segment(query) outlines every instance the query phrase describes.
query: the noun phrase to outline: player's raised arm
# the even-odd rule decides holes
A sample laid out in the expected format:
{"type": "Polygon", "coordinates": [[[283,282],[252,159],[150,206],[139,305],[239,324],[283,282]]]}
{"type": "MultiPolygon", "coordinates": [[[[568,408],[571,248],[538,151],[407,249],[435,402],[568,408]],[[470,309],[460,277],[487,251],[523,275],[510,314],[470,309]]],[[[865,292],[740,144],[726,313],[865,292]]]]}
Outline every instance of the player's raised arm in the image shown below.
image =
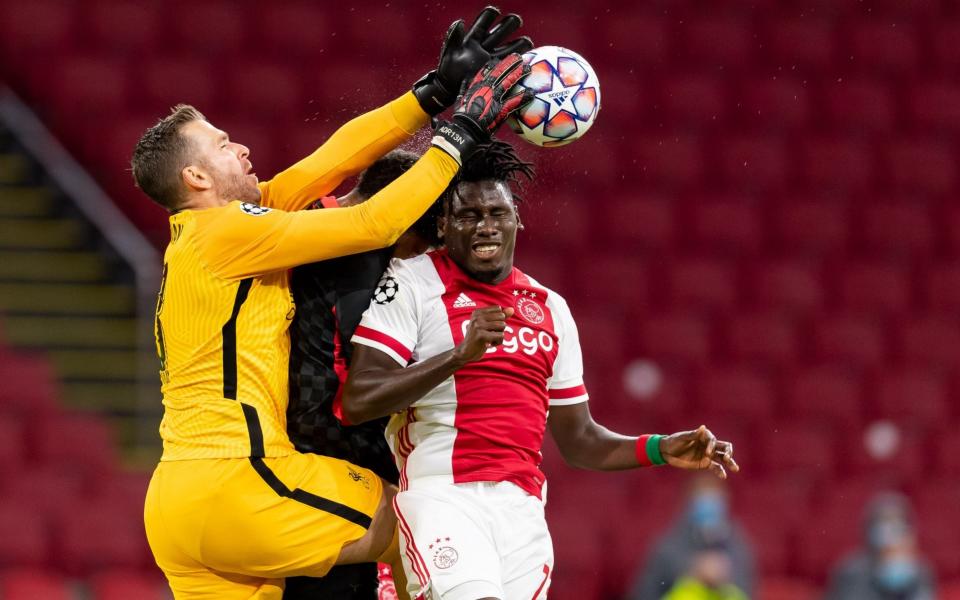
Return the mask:
{"type": "Polygon", "coordinates": [[[503,44],[523,23],[518,15],[508,14],[494,26],[499,11],[492,7],[485,7],[467,33],[462,19],[452,23],[445,36],[437,67],[415,83],[412,91],[384,106],[355,118],[338,129],[326,142],[310,155],[282,172],[269,181],[260,183],[261,205],[286,210],[298,210],[335,189],[343,180],[360,172],[381,156],[407,140],[435,116],[452,106],[464,84],[492,59],[501,59],[513,53],[522,53],[532,48],[532,41],[525,36],[503,44]]]}
{"type": "Polygon", "coordinates": [[[529,69],[518,55],[513,54],[500,61],[493,59],[478,73],[465,93],[451,122],[438,121],[431,148],[403,175],[362,204],[346,208],[317,211],[288,212],[242,203],[233,203],[212,213],[199,212],[196,218],[205,222],[196,239],[201,258],[214,273],[227,278],[240,278],[288,268],[302,264],[389,246],[422,215],[447,186],[457,172],[464,157],[475,151],[478,145],[489,140],[492,133],[529,97],[510,90],[529,69]]]}

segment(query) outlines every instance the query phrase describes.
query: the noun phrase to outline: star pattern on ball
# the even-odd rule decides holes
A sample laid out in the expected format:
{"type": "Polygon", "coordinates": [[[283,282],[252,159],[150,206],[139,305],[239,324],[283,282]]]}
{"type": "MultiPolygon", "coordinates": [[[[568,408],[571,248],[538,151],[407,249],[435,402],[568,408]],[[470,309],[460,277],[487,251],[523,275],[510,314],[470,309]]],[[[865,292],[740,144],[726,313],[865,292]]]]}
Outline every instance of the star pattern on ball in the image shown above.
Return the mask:
{"type": "Polygon", "coordinates": [[[550,99],[548,103],[548,115],[546,120],[549,122],[556,114],[562,111],[566,111],[573,115],[577,115],[577,111],[573,103],[574,98],[577,92],[583,87],[582,83],[578,83],[570,85],[565,85],[561,77],[555,76],[552,80],[552,86],[550,91],[543,95],[550,99]]]}

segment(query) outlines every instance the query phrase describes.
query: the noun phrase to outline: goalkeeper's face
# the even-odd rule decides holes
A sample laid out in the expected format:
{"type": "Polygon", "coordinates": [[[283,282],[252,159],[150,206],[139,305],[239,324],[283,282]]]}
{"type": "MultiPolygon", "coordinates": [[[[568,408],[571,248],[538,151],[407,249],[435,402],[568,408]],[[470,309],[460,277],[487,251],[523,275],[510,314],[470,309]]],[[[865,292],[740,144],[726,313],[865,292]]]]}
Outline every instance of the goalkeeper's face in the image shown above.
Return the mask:
{"type": "Polygon", "coordinates": [[[249,159],[250,151],[246,146],[230,140],[228,134],[206,121],[198,120],[190,123],[183,128],[182,134],[190,140],[197,169],[205,178],[200,183],[216,194],[221,201],[228,202],[235,200],[246,202],[258,203],[260,199],[257,177],[249,159]]]}
{"type": "Polygon", "coordinates": [[[440,233],[452,260],[473,278],[488,283],[498,283],[506,278],[512,269],[516,236],[520,224],[510,187],[504,182],[487,180],[479,182],[465,182],[458,185],[452,198],[438,224],[440,233]]]}

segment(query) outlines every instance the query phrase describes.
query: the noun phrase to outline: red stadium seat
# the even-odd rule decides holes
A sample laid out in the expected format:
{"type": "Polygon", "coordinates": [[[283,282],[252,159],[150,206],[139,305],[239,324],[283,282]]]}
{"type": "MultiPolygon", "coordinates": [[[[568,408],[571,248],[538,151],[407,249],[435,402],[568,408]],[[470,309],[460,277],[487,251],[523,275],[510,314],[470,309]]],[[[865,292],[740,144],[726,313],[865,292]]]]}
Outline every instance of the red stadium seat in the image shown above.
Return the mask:
{"type": "Polygon", "coordinates": [[[742,106],[744,124],[748,126],[756,124],[766,127],[785,128],[783,127],[798,128],[803,127],[809,119],[810,108],[807,88],[802,81],[790,78],[775,78],[764,77],[743,83],[742,106]]]}
{"type": "Polygon", "coordinates": [[[135,571],[111,570],[96,574],[90,581],[90,588],[97,600],[127,600],[131,599],[154,600],[166,600],[169,596],[169,591],[161,576],[153,575],[149,576],[135,571]]]}
{"type": "MultiPolygon", "coordinates": [[[[357,17],[344,19],[337,23],[338,33],[347,35],[346,40],[364,40],[369,44],[375,40],[371,49],[374,53],[385,52],[395,52],[402,57],[404,52],[418,47],[419,32],[418,25],[421,21],[413,11],[401,11],[392,6],[374,3],[365,5],[360,13],[352,13],[357,17]]],[[[434,26],[429,29],[431,34],[437,35],[439,29],[447,25],[445,23],[439,27],[434,26]]],[[[536,31],[529,21],[525,26],[525,32],[530,33],[536,31]]],[[[371,58],[379,55],[372,53],[371,58]]]]}
{"type": "Polygon", "coordinates": [[[934,462],[937,471],[948,481],[957,481],[960,477],[960,437],[952,435],[948,432],[935,438],[934,447],[934,462]]]}
{"type": "Polygon", "coordinates": [[[671,304],[680,308],[711,309],[731,309],[736,305],[739,286],[736,280],[736,273],[730,264],[723,261],[704,258],[698,258],[678,261],[669,268],[666,284],[671,304]]]}
{"type": "Polygon", "coordinates": [[[790,261],[784,260],[761,263],[754,268],[749,279],[752,289],[751,295],[754,303],[763,309],[791,313],[810,313],[818,310],[823,306],[825,297],[822,280],[817,266],[813,263],[802,261],[790,261]]]}
{"type": "MultiPolygon", "coordinates": [[[[612,304],[621,308],[640,309],[648,303],[650,294],[649,272],[643,262],[635,256],[599,253],[584,256],[579,262],[580,281],[590,281],[596,283],[580,291],[581,298],[600,305],[612,304]]],[[[533,277],[537,277],[534,271],[533,277]]]]}
{"type": "Polygon", "coordinates": [[[631,142],[634,147],[628,151],[633,167],[628,171],[636,173],[640,180],[664,185],[670,187],[689,187],[700,181],[704,167],[702,150],[698,139],[688,136],[660,135],[642,136],[631,142]]]}
{"type": "MultiPolygon", "coordinates": [[[[138,75],[138,89],[145,106],[159,112],[155,118],[162,117],[166,109],[178,103],[192,104],[216,123],[219,109],[219,93],[223,86],[219,74],[210,62],[201,58],[158,57],[147,61],[140,67],[138,75]]],[[[146,122],[144,129],[152,123],[146,122]]]]}
{"type": "Polygon", "coordinates": [[[10,415],[0,412],[0,493],[8,485],[14,481],[14,477],[20,469],[25,468],[26,456],[25,448],[26,444],[25,428],[23,420],[18,415],[10,415]]]}
{"type": "Polygon", "coordinates": [[[809,185],[817,189],[828,190],[857,190],[865,188],[872,180],[874,169],[874,156],[871,150],[871,145],[854,138],[844,138],[831,137],[809,139],[802,147],[802,161],[804,176],[809,185]]]}
{"type": "Polygon", "coordinates": [[[904,73],[915,68],[920,54],[916,30],[908,23],[903,22],[893,23],[888,19],[872,19],[855,23],[847,34],[852,58],[850,64],[855,68],[866,70],[888,71],[904,73]]]}
{"type": "Polygon", "coordinates": [[[935,194],[947,193],[957,185],[956,156],[952,146],[940,140],[934,139],[906,139],[893,142],[887,147],[886,166],[893,184],[905,190],[935,194]]]}
{"type": "Polygon", "coordinates": [[[768,474],[782,476],[802,474],[808,477],[829,478],[836,472],[837,450],[834,446],[836,439],[829,427],[821,423],[784,423],[776,424],[765,422],[763,426],[753,429],[760,438],[756,460],[764,466],[768,474]]]}
{"type": "Polygon", "coordinates": [[[89,502],[107,504],[116,510],[121,511],[134,518],[142,518],[146,494],[151,476],[151,472],[125,471],[111,474],[97,481],[89,497],[89,502]]]}
{"type": "Polygon", "coordinates": [[[876,400],[876,412],[880,417],[892,419],[900,423],[929,426],[948,422],[948,386],[944,378],[933,373],[928,369],[914,368],[908,369],[884,370],[878,374],[875,384],[875,392],[870,396],[876,400]]]}
{"type": "Polygon", "coordinates": [[[855,132],[863,130],[888,132],[893,128],[896,118],[896,101],[890,89],[877,79],[845,79],[839,82],[830,82],[824,87],[823,106],[833,128],[855,132]]]}
{"type": "Polygon", "coordinates": [[[794,362],[798,354],[798,342],[795,324],[791,318],[774,313],[753,313],[734,316],[726,322],[726,348],[730,356],[738,363],[751,363],[771,365],[787,365],[794,362]]]}
{"type": "Polygon", "coordinates": [[[694,313],[674,313],[645,317],[640,326],[639,344],[640,356],[669,364],[677,363],[684,364],[690,363],[697,364],[702,363],[708,359],[712,349],[711,332],[705,320],[694,313]]]}
{"type": "Polygon", "coordinates": [[[0,539],[0,568],[19,567],[45,567],[50,557],[50,543],[48,527],[48,520],[45,515],[39,514],[33,504],[5,501],[0,496],[0,530],[4,531],[0,539]]]}
{"type": "Polygon", "coordinates": [[[142,516],[133,517],[122,507],[109,504],[81,504],[70,514],[60,520],[57,529],[57,555],[65,572],[75,575],[84,575],[105,568],[140,569],[146,564],[149,554],[142,516]]]}
{"type": "Polygon", "coordinates": [[[76,414],[47,419],[37,424],[37,431],[33,440],[37,461],[52,465],[68,465],[79,470],[87,469],[93,472],[102,472],[111,470],[118,461],[109,425],[103,418],[76,414]],[[83,452],[78,452],[77,448],[82,448],[83,452]]]}
{"type": "Polygon", "coordinates": [[[337,39],[333,34],[333,16],[321,6],[306,2],[291,2],[265,4],[258,20],[258,28],[263,40],[268,47],[276,50],[279,57],[297,56],[304,59],[315,58],[321,55],[336,55],[338,47],[337,39]]]}
{"type": "Polygon", "coordinates": [[[788,572],[790,567],[790,556],[791,550],[788,525],[782,517],[782,513],[770,511],[769,506],[776,506],[769,504],[765,506],[755,505],[755,510],[746,510],[738,511],[737,521],[741,524],[754,548],[763,550],[756,551],[755,555],[760,571],[766,574],[788,572]]]}
{"type": "Polygon", "coordinates": [[[946,81],[925,82],[912,88],[910,95],[910,111],[914,123],[921,128],[927,128],[933,133],[944,130],[960,131],[960,86],[955,83],[946,81]]]}
{"type": "Polygon", "coordinates": [[[760,371],[744,368],[713,367],[706,370],[698,377],[697,400],[700,412],[706,415],[721,415],[755,423],[761,420],[768,420],[774,411],[776,401],[774,383],[760,371]]]}
{"type": "Polygon", "coordinates": [[[680,124],[708,124],[724,120],[727,112],[727,93],[722,81],[716,77],[687,74],[671,75],[654,87],[656,95],[655,101],[667,118],[680,124]]]}
{"type": "Polygon", "coordinates": [[[5,600],[74,600],[75,596],[71,585],[63,576],[45,568],[43,569],[16,569],[0,572],[0,596],[5,600]]]}
{"type": "Polygon", "coordinates": [[[848,242],[848,210],[844,205],[827,201],[807,200],[800,198],[790,198],[778,204],[774,218],[775,234],[781,246],[789,252],[820,254],[842,251],[848,242]]]}
{"type": "Polygon", "coordinates": [[[601,51],[621,60],[626,60],[641,67],[662,63],[667,55],[671,40],[668,19],[658,15],[643,14],[638,11],[630,11],[623,14],[618,14],[616,19],[603,19],[604,30],[588,40],[597,43],[601,51]]]}
{"type": "Polygon", "coordinates": [[[53,73],[44,73],[42,77],[50,79],[41,86],[49,91],[60,112],[59,120],[69,119],[71,115],[76,120],[81,114],[85,120],[94,115],[111,116],[121,113],[126,105],[129,83],[127,67],[118,59],[92,56],[76,56],[63,60],[53,73]]]}
{"type": "Polygon", "coordinates": [[[93,34],[93,41],[105,51],[122,52],[141,56],[153,53],[156,49],[160,34],[165,29],[164,16],[159,5],[128,0],[120,2],[99,0],[87,3],[87,10],[85,15],[89,21],[88,31],[93,34]]]}
{"type": "Polygon", "coordinates": [[[256,114],[259,118],[269,121],[280,119],[290,115],[306,115],[307,109],[301,98],[300,78],[293,68],[268,62],[245,64],[243,70],[234,71],[229,79],[227,90],[235,111],[256,114]]]}
{"type": "Polygon", "coordinates": [[[724,178],[733,189],[757,189],[762,190],[777,189],[787,184],[792,162],[788,155],[786,146],[781,138],[770,136],[733,136],[726,137],[722,142],[718,157],[724,178]]]}
{"type": "Polygon", "coordinates": [[[923,284],[925,304],[932,310],[947,313],[960,313],[960,263],[939,263],[931,266],[927,271],[923,280],[923,284]]]}
{"type": "Polygon", "coordinates": [[[615,241],[619,246],[651,248],[664,251],[673,244],[677,231],[673,205],[668,197],[646,194],[641,196],[633,195],[610,199],[605,205],[605,209],[600,216],[602,226],[599,232],[615,241]]]}
{"type": "Polygon", "coordinates": [[[839,455],[842,459],[844,473],[849,476],[880,481],[885,480],[893,484],[908,486],[912,483],[921,480],[927,469],[928,462],[923,433],[903,427],[897,427],[899,437],[894,451],[889,455],[876,456],[868,449],[865,439],[866,430],[859,434],[850,432],[840,440],[839,455]]]}
{"type": "Polygon", "coordinates": [[[632,115],[639,119],[645,119],[646,95],[651,92],[640,79],[637,73],[615,71],[603,73],[602,96],[601,102],[604,114],[632,115]]]}
{"type": "Polygon", "coordinates": [[[858,220],[862,227],[863,240],[868,250],[876,254],[908,256],[926,256],[933,252],[936,241],[936,233],[934,223],[926,207],[900,202],[873,204],[864,207],[862,218],[858,220]]]}
{"type": "Polygon", "coordinates": [[[873,262],[847,264],[839,273],[839,295],[844,307],[851,313],[868,314],[904,314],[911,306],[911,286],[907,269],[888,264],[873,262]]]}
{"type": "Polygon", "coordinates": [[[730,251],[741,253],[750,253],[758,250],[762,243],[764,232],[759,206],[746,200],[735,198],[698,198],[693,201],[691,208],[692,232],[700,247],[707,253],[730,251]]]}
{"type": "MultiPolygon", "coordinates": [[[[80,6],[68,0],[39,0],[28,2],[5,2],[0,5],[0,42],[7,56],[18,54],[22,57],[29,54],[40,52],[65,52],[71,43],[75,34],[80,6]]],[[[24,68],[30,65],[28,61],[12,60],[7,66],[24,68]]]]}
{"type": "Polygon", "coordinates": [[[759,47],[753,35],[749,22],[745,19],[740,19],[733,17],[697,17],[682,22],[678,38],[680,46],[693,64],[700,66],[706,64],[719,65],[738,68],[749,63],[755,50],[759,47]]]}
{"type": "Polygon", "coordinates": [[[960,67],[960,57],[956,51],[960,44],[960,20],[954,18],[942,20],[934,25],[932,40],[933,51],[940,66],[946,73],[955,72],[956,68],[960,67]]]}
{"type": "Polygon", "coordinates": [[[0,412],[24,415],[46,415],[55,411],[55,399],[60,394],[49,362],[37,355],[4,353],[0,362],[0,412]]]}
{"type": "Polygon", "coordinates": [[[595,309],[591,312],[582,309],[576,316],[576,320],[585,364],[589,364],[601,367],[621,360],[625,349],[625,344],[622,317],[605,309],[595,309]]]}
{"type": "Polygon", "coordinates": [[[769,63],[776,66],[791,66],[796,65],[813,69],[827,69],[833,64],[837,51],[834,24],[830,19],[812,17],[808,14],[798,17],[778,18],[762,25],[760,31],[764,34],[765,48],[769,48],[769,63]]]}
{"type": "Polygon", "coordinates": [[[85,492],[85,480],[82,474],[74,470],[68,471],[60,467],[32,466],[21,472],[14,485],[5,486],[3,498],[16,505],[29,506],[38,514],[53,517],[58,517],[68,514],[76,508],[85,492]]]}
{"type": "Polygon", "coordinates": [[[960,326],[954,318],[930,316],[910,319],[901,326],[900,333],[901,352],[905,360],[912,365],[923,368],[937,367],[954,368],[960,365],[960,326]]]}
{"type": "Polygon", "coordinates": [[[876,322],[861,315],[839,316],[829,316],[815,323],[813,329],[813,345],[816,356],[824,362],[834,362],[841,365],[860,366],[868,366],[880,364],[887,355],[887,345],[882,328],[876,322]]]}
{"type": "MultiPolygon", "coordinates": [[[[525,197],[531,199],[528,205],[521,204],[519,209],[521,221],[529,221],[533,226],[520,232],[522,243],[544,248],[549,247],[579,250],[587,248],[588,244],[591,220],[593,211],[589,203],[574,195],[549,191],[549,202],[538,202],[535,193],[531,191],[525,197]]],[[[537,273],[531,273],[536,279],[537,273]]]]}
{"type": "Polygon", "coordinates": [[[799,368],[785,378],[784,397],[787,409],[792,416],[798,418],[818,418],[831,423],[859,423],[862,417],[861,398],[861,385],[858,377],[849,371],[829,365],[806,368],[799,368]]]}
{"type": "Polygon", "coordinates": [[[239,50],[252,32],[247,31],[248,16],[245,11],[237,10],[233,4],[226,0],[181,0],[168,6],[169,14],[189,14],[190,18],[171,18],[172,34],[182,47],[189,48],[197,54],[226,54],[239,50]]]}
{"type": "Polygon", "coordinates": [[[524,11],[526,13],[523,29],[524,33],[532,36],[534,40],[550,40],[549,44],[552,44],[574,49],[581,49],[587,47],[590,31],[583,30],[587,27],[583,21],[572,21],[560,11],[539,11],[535,13],[524,11]]]}
{"type": "Polygon", "coordinates": [[[758,600],[816,600],[822,596],[822,592],[819,587],[805,580],[797,578],[762,577],[759,584],[758,600]]]}

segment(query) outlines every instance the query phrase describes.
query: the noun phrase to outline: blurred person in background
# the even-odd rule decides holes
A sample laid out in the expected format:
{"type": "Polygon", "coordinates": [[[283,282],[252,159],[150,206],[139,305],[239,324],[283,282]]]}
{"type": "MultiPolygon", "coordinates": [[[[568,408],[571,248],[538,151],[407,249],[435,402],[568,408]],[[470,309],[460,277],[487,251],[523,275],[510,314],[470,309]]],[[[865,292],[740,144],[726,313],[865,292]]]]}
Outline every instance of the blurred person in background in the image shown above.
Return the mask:
{"type": "Polygon", "coordinates": [[[729,548],[725,541],[717,541],[697,550],[690,559],[690,565],[687,571],[664,597],[664,600],[748,600],[746,594],[732,582],[733,570],[733,562],[729,548]]]}
{"type": "Polygon", "coordinates": [[[728,494],[722,483],[714,478],[702,477],[696,479],[691,486],[685,508],[674,527],[657,542],[628,596],[628,600],[659,600],[663,598],[737,598],[742,596],[708,595],[686,595],[691,588],[701,588],[713,581],[722,582],[742,595],[752,597],[755,581],[755,567],[752,549],[740,527],[730,519],[728,494]],[[689,576],[692,580],[681,586],[684,576],[689,576]],[[717,578],[721,571],[724,577],[717,578]]]}
{"type": "Polygon", "coordinates": [[[884,493],[877,496],[868,506],[865,517],[865,546],[841,562],[834,572],[826,596],[826,600],[931,600],[936,597],[933,573],[920,554],[917,545],[912,510],[907,499],[901,495],[893,493],[884,493]]]}

